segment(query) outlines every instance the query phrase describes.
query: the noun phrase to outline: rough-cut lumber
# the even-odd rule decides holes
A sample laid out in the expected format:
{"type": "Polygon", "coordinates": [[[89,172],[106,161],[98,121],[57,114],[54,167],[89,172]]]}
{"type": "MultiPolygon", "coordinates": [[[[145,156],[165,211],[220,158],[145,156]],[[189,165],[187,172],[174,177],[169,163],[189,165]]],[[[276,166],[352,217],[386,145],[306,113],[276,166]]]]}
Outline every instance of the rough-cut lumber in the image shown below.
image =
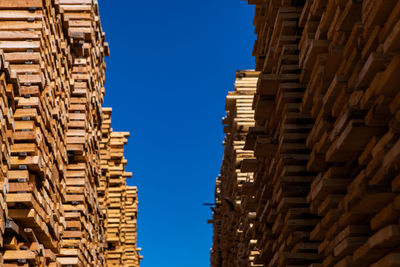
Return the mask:
{"type": "Polygon", "coordinates": [[[214,242],[211,254],[212,265],[218,266],[218,264],[222,259],[226,259],[226,266],[246,266],[252,262],[257,253],[253,248],[256,241],[252,236],[253,224],[251,218],[238,215],[244,213],[250,216],[254,211],[254,202],[247,189],[252,189],[254,183],[251,166],[255,167],[256,163],[247,164],[241,160],[250,160],[254,159],[254,153],[251,151],[245,151],[244,148],[245,137],[251,127],[254,127],[254,112],[252,109],[252,103],[254,96],[258,73],[253,71],[237,71],[234,91],[228,93],[225,109],[227,114],[223,121],[226,136],[224,141],[225,153],[221,169],[221,173],[216,182],[215,197],[215,207],[212,222],[214,226],[214,242]]]}
{"type": "Polygon", "coordinates": [[[0,143],[1,147],[0,160],[0,266],[139,266],[140,256],[136,247],[137,189],[126,185],[126,180],[130,175],[125,172],[126,161],[122,156],[128,133],[111,132],[110,124],[111,109],[102,108],[105,91],[105,58],[110,53],[101,26],[97,1],[91,0],[58,1],[38,0],[0,0],[0,143]],[[120,210],[117,240],[110,240],[109,233],[114,229],[112,223],[115,204],[120,210]],[[118,261],[107,256],[117,249],[123,252],[118,261]],[[113,189],[120,192],[119,198],[113,198],[113,189]]]}
{"type": "MultiPolygon", "coordinates": [[[[254,111],[254,124],[241,138],[246,140],[243,148],[254,155],[236,162],[227,160],[232,152],[226,149],[219,179],[216,185],[216,204],[212,222],[214,226],[214,241],[210,264],[215,267],[242,266],[335,266],[339,267],[374,266],[399,266],[398,251],[400,247],[399,237],[400,147],[400,23],[400,1],[356,0],[352,1],[322,0],[279,1],[269,0],[249,0],[249,4],[255,4],[254,26],[257,37],[253,51],[256,61],[255,69],[259,74],[252,107],[254,111]],[[254,181],[244,190],[233,190],[239,188],[234,170],[241,164],[254,181]],[[248,261],[248,250],[244,254],[238,249],[249,246],[249,240],[243,237],[251,236],[253,259],[248,261]],[[252,208],[243,208],[241,199],[250,199],[252,208]],[[231,201],[233,209],[228,208],[223,196],[231,201]]],[[[225,130],[227,140],[232,133],[225,130]]]]}
{"type": "Polygon", "coordinates": [[[98,189],[98,193],[100,197],[100,203],[104,214],[105,236],[107,244],[106,256],[107,266],[138,266],[141,258],[139,254],[140,248],[136,248],[137,238],[137,209],[138,205],[137,194],[137,187],[126,186],[126,178],[132,177],[132,173],[125,172],[125,166],[127,162],[123,155],[125,145],[129,136],[129,132],[113,132],[111,126],[111,108],[103,108],[104,118],[101,131],[102,133],[102,139],[100,144],[101,150],[101,165],[102,175],[98,189]]]}

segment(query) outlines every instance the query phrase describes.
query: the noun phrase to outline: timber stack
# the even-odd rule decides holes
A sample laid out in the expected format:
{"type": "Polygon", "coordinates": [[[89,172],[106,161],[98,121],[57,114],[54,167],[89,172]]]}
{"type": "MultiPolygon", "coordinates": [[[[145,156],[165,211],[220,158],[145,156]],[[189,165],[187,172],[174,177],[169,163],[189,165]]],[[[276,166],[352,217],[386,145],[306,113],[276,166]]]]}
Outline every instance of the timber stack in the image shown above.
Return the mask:
{"type": "MultiPolygon", "coordinates": [[[[244,148],[254,152],[255,165],[246,164],[246,159],[242,160],[241,167],[253,175],[252,189],[240,192],[242,198],[253,198],[254,206],[246,212],[232,214],[221,199],[222,188],[238,187],[233,174],[228,178],[217,180],[216,204],[213,221],[215,230],[220,228],[221,217],[226,220],[232,215],[231,232],[242,232],[240,221],[252,220],[254,226],[248,230],[257,252],[253,261],[234,266],[302,266],[317,267],[400,266],[400,122],[400,2],[396,0],[381,1],[377,0],[301,0],[295,1],[249,0],[249,4],[255,4],[255,14],[254,23],[257,36],[253,51],[256,61],[255,69],[260,72],[253,102],[255,126],[249,129],[244,148]]],[[[247,239],[234,239],[218,231],[213,238],[229,243],[217,254],[211,253],[212,266],[230,266],[237,254],[231,253],[233,247],[248,246],[247,239]]],[[[238,194],[230,194],[225,202],[237,203],[238,194]]],[[[224,159],[221,175],[225,175],[226,163],[224,159]]],[[[237,168],[237,164],[231,162],[230,168],[237,168]]]]}
{"type": "Polygon", "coordinates": [[[258,72],[252,71],[237,71],[234,91],[228,93],[225,108],[227,115],[223,120],[225,136],[224,145],[225,151],[220,174],[216,181],[214,217],[212,221],[214,225],[214,235],[211,262],[213,266],[220,266],[219,263],[222,262],[228,266],[244,266],[254,258],[252,246],[254,245],[251,234],[253,229],[253,222],[251,217],[254,212],[254,197],[247,193],[250,185],[253,183],[253,173],[246,170],[241,170],[240,163],[245,160],[250,167],[254,162],[254,153],[249,150],[244,150],[246,136],[250,128],[254,126],[254,112],[252,109],[252,103],[256,88],[258,72]]]}
{"type": "Polygon", "coordinates": [[[140,249],[136,248],[136,229],[137,207],[138,203],[137,198],[137,188],[133,186],[126,186],[126,179],[133,175],[129,172],[125,172],[125,168],[127,161],[124,157],[124,146],[127,142],[129,136],[129,132],[113,132],[111,126],[111,108],[103,108],[104,119],[102,127],[101,158],[101,166],[103,175],[101,178],[101,183],[100,202],[104,213],[106,233],[105,237],[107,244],[106,258],[108,266],[139,266],[139,262],[141,258],[139,254],[140,249]]]}
{"type": "Polygon", "coordinates": [[[126,160],[122,157],[127,134],[109,131],[111,112],[102,108],[105,91],[104,86],[106,65],[104,59],[110,53],[101,27],[97,1],[91,0],[0,0],[0,112],[1,130],[0,215],[0,266],[139,266],[140,258],[136,244],[137,189],[126,185],[126,178],[131,175],[125,172],[126,160]],[[115,247],[124,252],[117,262],[111,255],[115,247]],[[120,205],[120,222],[115,222],[115,205],[120,205]],[[118,242],[113,236],[115,229],[120,234],[118,242]]]}

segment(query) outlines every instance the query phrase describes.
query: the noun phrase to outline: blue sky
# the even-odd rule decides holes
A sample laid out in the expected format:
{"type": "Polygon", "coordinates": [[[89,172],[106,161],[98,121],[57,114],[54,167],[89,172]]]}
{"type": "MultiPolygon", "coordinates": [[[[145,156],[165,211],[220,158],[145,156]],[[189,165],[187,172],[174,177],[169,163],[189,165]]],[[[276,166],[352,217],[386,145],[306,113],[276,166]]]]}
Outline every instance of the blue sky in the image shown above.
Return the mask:
{"type": "Polygon", "coordinates": [[[209,266],[209,251],[212,241],[212,227],[206,223],[211,217],[211,210],[201,203],[213,202],[215,181],[219,171],[223,153],[222,143],[223,139],[221,120],[225,113],[224,109],[226,93],[233,89],[235,70],[253,68],[254,60],[251,54],[254,41],[253,26],[253,7],[241,0],[184,0],[122,1],[99,0],[102,23],[112,54],[107,60],[106,98],[104,106],[113,107],[112,126],[115,131],[130,131],[131,135],[125,154],[128,161],[128,170],[134,174],[127,184],[139,186],[138,245],[143,248],[144,258],[140,267],[199,267],[209,266]]]}

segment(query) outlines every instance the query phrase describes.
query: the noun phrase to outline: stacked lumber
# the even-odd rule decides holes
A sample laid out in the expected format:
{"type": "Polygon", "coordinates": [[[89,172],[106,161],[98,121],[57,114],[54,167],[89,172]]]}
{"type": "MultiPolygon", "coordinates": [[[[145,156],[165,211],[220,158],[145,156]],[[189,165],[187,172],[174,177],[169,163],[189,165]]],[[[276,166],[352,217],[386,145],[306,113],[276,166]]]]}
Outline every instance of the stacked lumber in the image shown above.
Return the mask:
{"type": "Polygon", "coordinates": [[[66,197],[63,203],[68,231],[68,235],[63,235],[61,254],[60,260],[62,264],[90,265],[101,266],[105,264],[104,257],[104,247],[97,245],[102,243],[102,237],[104,233],[104,227],[100,222],[101,215],[96,190],[101,175],[100,171],[101,107],[104,92],[103,88],[105,67],[104,57],[106,56],[100,21],[96,19],[98,15],[98,6],[89,0],[78,1],[62,0],[55,4],[55,8],[59,10],[61,22],[71,49],[70,76],[73,82],[70,94],[70,104],[67,110],[68,129],[66,141],[68,156],[66,197]]]}
{"type": "Polygon", "coordinates": [[[98,189],[101,204],[104,217],[104,225],[106,229],[105,240],[107,244],[106,258],[107,266],[138,266],[141,258],[139,254],[140,248],[136,248],[137,238],[136,234],[137,216],[137,188],[132,186],[127,186],[126,179],[132,176],[132,173],[125,171],[127,161],[124,157],[124,146],[127,144],[128,132],[113,132],[111,125],[112,108],[103,108],[104,119],[102,124],[101,161],[102,175],[98,189]]]}
{"type": "Polygon", "coordinates": [[[219,262],[224,262],[228,266],[253,266],[252,262],[257,251],[252,248],[255,242],[252,229],[254,222],[252,215],[255,212],[254,207],[252,186],[253,182],[253,174],[244,169],[241,169],[241,160],[248,160],[247,165],[253,164],[254,158],[253,152],[243,150],[245,142],[245,138],[249,128],[254,126],[254,112],[251,108],[256,86],[258,73],[253,71],[237,71],[234,91],[228,93],[226,100],[226,117],[223,119],[225,138],[224,142],[225,152],[221,168],[221,173],[216,181],[215,202],[215,207],[212,221],[214,228],[213,246],[211,254],[211,261],[213,266],[218,266],[219,262]]]}
{"type": "Polygon", "coordinates": [[[5,213],[2,222],[5,226],[2,246],[4,266],[15,266],[22,263],[26,266],[57,266],[56,257],[62,253],[62,237],[66,231],[64,201],[67,195],[65,189],[68,159],[66,142],[68,125],[66,120],[69,101],[70,82],[67,68],[60,68],[67,64],[66,51],[50,41],[54,39],[63,39],[61,26],[53,22],[58,20],[49,5],[43,5],[43,1],[0,1],[0,48],[3,52],[3,86],[8,89],[2,96],[4,103],[3,115],[7,115],[8,123],[3,121],[4,127],[9,123],[8,133],[2,133],[3,138],[8,136],[8,142],[4,142],[3,168],[5,201],[3,206],[5,213]]]}
{"type": "Polygon", "coordinates": [[[321,257],[318,253],[317,244],[309,239],[310,230],[318,223],[318,217],[310,211],[310,206],[306,199],[314,174],[307,169],[307,162],[309,158],[309,151],[305,141],[312,127],[313,121],[309,114],[301,113],[301,103],[306,85],[300,82],[299,54],[298,49],[301,39],[301,32],[298,28],[298,23],[303,11],[302,1],[258,1],[254,20],[257,39],[253,52],[256,57],[256,68],[260,73],[253,105],[255,112],[255,127],[250,130],[246,140],[245,148],[253,151],[258,163],[254,166],[255,204],[255,228],[259,237],[256,246],[260,252],[256,257],[254,263],[263,266],[306,266],[320,261],[321,257]]]}
{"type": "MultiPolygon", "coordinates": [[[[255,14],[254,23],[257,36],[253,52],[256,59],[256,71],[260,72],[253,103],[255,124],[248,131],[244,148],[253,151],[256,162],[249,171],[254,172],[255,214],[237,213],[233,222],[242,221],[241,217],[254,217],[253,236],[256,241],[255,250],[259,251],[252,263],[262,266],[337,266],[399,266],[400,232],[399,198],[400,186],[400,56],[400,2],[395,0],[383,1],[376,0],[352,1],[330,0],[301,0],[297,1],[249,0],[249,4],[255,4],[255,14]]],[[[212,266],[232,266],[229,261],[223,258],[218,262],[212,261],[212,266]]],[[[231,216],[227,210],[217,215],[222,218],[231,216]]],[[[216,188],[221,191],[222,182],[218,181],[216,188]]],[[[231,187],[236,187],[235,181],[231,181],[231,187]]],[[[219,254],[229,253],[225,248],[219,254]]],[[[243,246],[235,241],[236,247],[243,246]]]]}
{"type": "Polygon", "coordinates": [[[311,115],[315,123],[306,141],[311,153],[306,169],[316,173],[307,198],[312,211],[320,217],[320,222],[311,230],[310,239],[319,242],[318,251],[323,258],[322,266],[396,266],[400,264],[395,252],[400,246],[399,232],[398,191],[400,152],[400,82],[398,74],[400,70],[400,36],[399,32],[400,14],[400,1],[383,1],[367,0],[365,1],[320,1],[319,6],[306,2],[307,13],[303,12],[301,23],[308,30],[300,49],[302,72],[302,83],[308,84],[302,103],[302,111],[311,115]],[[318,25],[317,29],[311,29],[310,24],[318,25]],[[318,68],[321,72],[320,77],[316,74],[318,68]],[[325,42],[324,47],[315,44],[325,42]]]}
{"type": "Polygon", "coordinates": [[[122,230],[124,234],[124,246],[123,251],[124,253],[122,257],[123,261],[123,266],[139,266],[140,261],[143,257],[139,253],[142,249],[137,247],[137,217],[138,209],[137,186],[126,186],[126,197],[124,201],[123,219],[122,230]]]}
{"type": "MultiPolygon", "coordinates": [[[[1,142],[0,165],[0,266],[106,266],[106,215],[101,199],[108,189],[100,187],[103,177],[101,157],[102,125],[106,116],[101,107],[104,97],[105,57],[110,53],[100,23],[97,1],[87,0],[11,0],[0,0],[0,119],[1,142]]],[[[136,222],[137,200],[135,190],[121,183],[123,215],[121,227],[125,240],[129,240],[123,263],[127,266],[138,266],[140,258],[133,260],[132,251],[136,252],[136,222]]],[[[113,158],[122,158],[124,145],[117,145],[125,136],[117,133],[107,146],[111,147],[113,158]]],[[[123,171],[119,179],[124,181],[128,175],[123,171]]],[[[125,166],[127,160],[118,160],[125,166]]]]}

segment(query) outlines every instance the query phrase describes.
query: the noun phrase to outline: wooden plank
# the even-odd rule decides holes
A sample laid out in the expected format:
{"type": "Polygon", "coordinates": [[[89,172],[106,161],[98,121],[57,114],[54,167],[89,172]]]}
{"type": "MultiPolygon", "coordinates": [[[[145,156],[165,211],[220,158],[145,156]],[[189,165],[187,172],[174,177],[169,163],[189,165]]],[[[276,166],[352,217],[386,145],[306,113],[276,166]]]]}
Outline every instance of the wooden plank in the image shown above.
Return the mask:
{"type": "Polygon", "coordinates": [[[43,2],[40,0],[15,0],[11,1],[7,0],[0,0],[0,9],[23,9],[35,7],[36,8],[42,8],[43,6],[43,2]]]}

